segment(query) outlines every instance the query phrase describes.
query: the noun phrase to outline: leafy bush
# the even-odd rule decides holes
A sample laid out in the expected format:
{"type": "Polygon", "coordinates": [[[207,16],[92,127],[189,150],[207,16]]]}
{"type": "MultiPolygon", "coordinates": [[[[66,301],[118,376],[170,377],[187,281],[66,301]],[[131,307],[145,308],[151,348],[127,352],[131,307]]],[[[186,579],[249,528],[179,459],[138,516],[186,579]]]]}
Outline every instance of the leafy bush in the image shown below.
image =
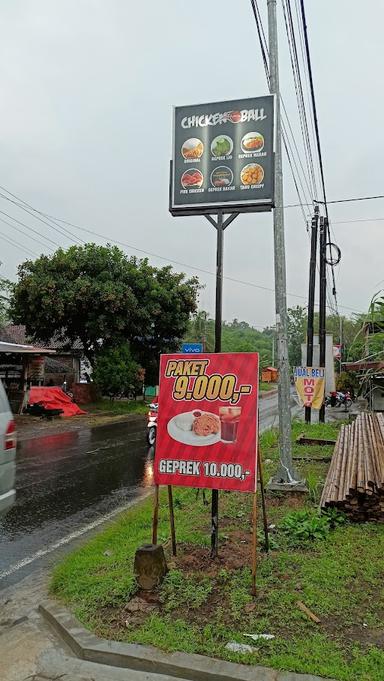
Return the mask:
{"type": "Polygon", "coordinates": [[[332,528],[336,523],[336,516],[331,516],[327,514],[321,515],[315,514],[307,509],[289,513],[283,520],[280,527],[288,536],[290,543],[294,544],[299,544],[317,540],[322,540],[326,538],[332,528]]]}
{"type": "Polygon", "coordinates": [[[97,356],[93,372],[92,377],[102,393],[112,398],[118,395],[126,395],[132,390],[138,390],[140,368],[136,361],[133,360],[128,344],[126,343],[114,348],[110,348],[100,352],[97,356]]]}
{"type": "Polygon", "coordinates": [[[331,529],[333,529],[340,525],[345,523],[348,517],[342,512],[335,508],[330,507],[322,511],[322,514],[327,520],[331,529]]]}

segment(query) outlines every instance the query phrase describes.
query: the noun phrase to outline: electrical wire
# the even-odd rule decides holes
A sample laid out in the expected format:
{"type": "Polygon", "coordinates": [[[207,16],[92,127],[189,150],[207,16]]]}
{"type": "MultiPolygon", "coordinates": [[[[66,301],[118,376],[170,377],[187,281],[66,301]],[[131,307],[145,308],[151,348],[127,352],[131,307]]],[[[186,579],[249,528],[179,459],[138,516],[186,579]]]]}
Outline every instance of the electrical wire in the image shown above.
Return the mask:
{"type": "Polygon", "coordinates": [[[27,247],[12,239],[7,235],[3,234],[5,233],[0,232],[0,236],[4,241],[18,249],[22,250],[28,254],[33,256],[38,258],[38,254],[34,252],[27,247]]]}
{"type": "MultiPolygon", "coordinates": [[[[36,230],[32,227],[21,221],[20,221],[7,213],[1,210],[0,209],[0,214],[4,215],[18,224],[26,228],[34,233],[38,236],[41,237],[42,235],[36,230]]],[[[45,239],[57,247],[61,248],[60,244],[59,244],[48,237],[44,236],[44,240],[45,239]]]]}
{"type": "MultiPolygon", "coordinates": [[[[43,215],[38,211],[21,199],[17,200],[11,199],[0,192],[0,197],[8,201],[17,206],[42,223],[53,229],[61,235],[68,238],[76,243],[86,243],[71,232],[65,228],[59,225],[52,219],[49,221],[54,223],[54,226],[39,216],[43,215]]],[[[12,196],[16,199],[17,197],[8,192],[12,196]]],[[[8,190],[2,189],[6,192],[8,190]]]]}
{"type": "MultiPolygon", "coordinates": [[[[296,192],[298,197],[305,226],[308,232],[309,215],[306,215],[304,208],[306,202],[311,195],[311,191],[303,165],[296,140],[283,98],[280,96],[283,113],[286,120],[282,117],[282,137],[296,192]],[[304,176],[300,175],[299,165],[300,165],[304,176]],[[293,147],[291,142],[288,130],[289,130],[293,143],[293,147]],[[308,195],[304,186],[306,184],[308,195]]],[[[268,61],[269,57],[268,47],[265,33],[257,0],[251,0],[251,4],[254,16],[259,39],[260,47],[268,86],[270,86],[270,78],[268,61]]]]}
{"type": "Polygon", "coordinates": [[[315,174],[308,124],[305,101],[304,97],[300,65],[298,55],[295,31],[292,16],[290,0],[282,0],[283,14],[287,37],[296,96],[304,148],[308,174],[311,184],[311,196],[313,199],[318,195],[315,174]]]}
{"type": "Polygon", "coordinates": [[[5,220],[2,218],[0,218],[0,221],[4,224],[14,229],[20,233],[24,236],[39,244],[45,248],[50,248],[48,249],[53,250],[49,247],[47,247],[47,245],[38,239],[30,235],[26,232],[15,225],[13,225],[9,222],[5,220]]]}
{"type": "MultiPolygon", "coordinates": [[[[309,45],[308,32],[304,2],[304,0],[300,0],[300,4],[306,61],[309,79],[313,116],[316,142],[321,181],[324,206],[327,220],[327,230],[328,242],[330,245],[331,239],[330,224],[329,219],[327,201],[323,162],[320,137],[316,101],[314,87],[313,75],[309,45]]],[[[332,294],[334,298],[336,310],[338,305],[337,300],[336,282],[335,279],[334,266],[331,264],[332,282],[332,294]]],[[[329,250],[332,248],[329,245],[329,250]]]]}
{"type": "MultiPolygon", "coordinates": [[[[104,242],[113,243],[128,249],[141,253],[141,254],[159,259],[171,264],[212,276],[216,276],[215,272],[208,270],[186,263],[166,257],[156,253],[150,252],[127,243],[110,237],[89,228],[75,224],[62,218],[52,216],[36,209],[31,206],[31,210],[35,210],[45,217],[49,218],[61,223],[61,222],[73,228],[84,232],[98,238],[104,242]]],[[[265,286],[252,282],[225,275],[223,278],[229,281],[272,293],[276,292],[274,288],[265,286]]],[[[300,299],[306,301],[306,296],[288,292],[287,295],[292,298],[300,299]]],[[[356,309],[346,306],[340,306],[347,310],[360,314],[356,309]]],[[[18,196],[17,198],[22,201],[18,196]]]]}

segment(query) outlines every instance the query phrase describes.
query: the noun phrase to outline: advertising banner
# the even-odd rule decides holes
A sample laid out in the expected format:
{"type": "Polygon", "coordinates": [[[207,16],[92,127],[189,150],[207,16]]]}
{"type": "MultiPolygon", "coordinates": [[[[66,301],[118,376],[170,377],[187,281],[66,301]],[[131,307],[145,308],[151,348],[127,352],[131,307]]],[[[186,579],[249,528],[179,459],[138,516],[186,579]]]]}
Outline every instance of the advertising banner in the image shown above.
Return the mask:
{"type": "Polygon", "coordinates": [[[171,185],[171,212],[198,213],[216,211],[221,208],[255,210],[272,210],[274,194],[274,95],[261,97],[179,107],[174,108],[173,155],[171,185]]]}
{"type": "Polygon", "coordinates": [[[157,442],[155,454],[155,484],[244,491],[256,491],[256,474],[258,427],[257,419],[258,407],[258,353],[203,353],[187,359],[184,354],[163,355],[161,359],[157,442]]]}
{"type": "Polygon", "coordinates": [[[196,353],[196,354],[204,352],[203,351],[203,344],[201,343],[183,343],[182,346],[182,352],[192,354],[196,353]]]}
{"type": "Polygon", "coordinates": [[[297,394],[301,402],[304,407],[310,407],[316,409],[320,409],[323,403],[325,387],[325,369],[320,367],[307,367],[296,367],[294,370],[294,377],[297,394]]]}

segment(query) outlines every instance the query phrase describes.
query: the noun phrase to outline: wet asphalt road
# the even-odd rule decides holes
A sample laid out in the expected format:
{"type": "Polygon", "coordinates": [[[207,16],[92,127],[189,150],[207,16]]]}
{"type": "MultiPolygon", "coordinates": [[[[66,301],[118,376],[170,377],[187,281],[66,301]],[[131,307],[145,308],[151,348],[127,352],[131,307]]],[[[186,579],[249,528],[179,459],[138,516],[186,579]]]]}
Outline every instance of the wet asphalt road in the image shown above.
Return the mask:
{"type": "Polygon", "coordinates": [[[143,417],[132,422],[120,423],[89,429],[34,438],[20,443],[17,454],[17,503],[0,523],[0,589],[24,577],[39,565],[56,545],[70,543],[76,536],[112,515],[115,510],[125,506],[144,492],[146,487],[151,484],[152,460],[153,451],[148,451],[145,438],[146,421],[143,417]]]}
{"type": "MultiPolygon", "coordinates": [[[[152,483],[152,469],[153,450],[148,450],[145,437],[146,425],[145,418],[138,418],[133,421],[35,438],[20,443],[17,456],[17,500],[15,506],[0,523],[0,589],[13,584],[54,558],[57,552],[71,547],[78,537],[85,535],[141,495],[145,494],[152,483]]],[[[260,429],[264,430],[277,424],[277,397],[273,396],[260,401],[260,429]]]]}

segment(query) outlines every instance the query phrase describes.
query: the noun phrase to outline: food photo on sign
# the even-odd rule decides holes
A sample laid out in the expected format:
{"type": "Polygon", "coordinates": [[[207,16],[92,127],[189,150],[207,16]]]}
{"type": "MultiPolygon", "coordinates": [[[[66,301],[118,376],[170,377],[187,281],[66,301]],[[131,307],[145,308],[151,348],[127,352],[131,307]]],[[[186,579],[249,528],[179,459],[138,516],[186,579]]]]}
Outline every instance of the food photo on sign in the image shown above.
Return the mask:
{"type": "Polygon", "coordinates": [[[160,365],[159,411],[157,443],[155,457],[155,484],[161,484],[244,491],[255,491],[258,429],[257,419],[258,397],[258,353],[211,353],[194,355],[193,359],[186,359],[185,355],[162,355],[160,365]]]}

